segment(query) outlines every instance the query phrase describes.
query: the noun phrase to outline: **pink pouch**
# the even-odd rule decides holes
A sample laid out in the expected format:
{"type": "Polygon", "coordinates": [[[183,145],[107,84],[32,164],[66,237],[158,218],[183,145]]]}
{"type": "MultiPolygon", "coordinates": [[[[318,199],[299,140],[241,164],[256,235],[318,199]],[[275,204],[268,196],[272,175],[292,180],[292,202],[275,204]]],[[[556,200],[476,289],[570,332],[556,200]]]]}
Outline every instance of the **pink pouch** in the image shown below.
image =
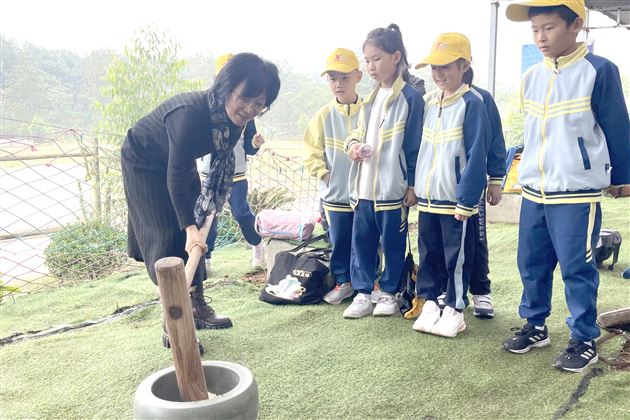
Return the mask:
{"type": "Polygon", "coordinates": [[[274,209],[265,209],[258,213],[256,217],[255,226],[256,232],[262,237],[283,239],[304,240],[309,239],[318,220],[310,214],[305,214],[298,211],[289,211],[274,209]]]}

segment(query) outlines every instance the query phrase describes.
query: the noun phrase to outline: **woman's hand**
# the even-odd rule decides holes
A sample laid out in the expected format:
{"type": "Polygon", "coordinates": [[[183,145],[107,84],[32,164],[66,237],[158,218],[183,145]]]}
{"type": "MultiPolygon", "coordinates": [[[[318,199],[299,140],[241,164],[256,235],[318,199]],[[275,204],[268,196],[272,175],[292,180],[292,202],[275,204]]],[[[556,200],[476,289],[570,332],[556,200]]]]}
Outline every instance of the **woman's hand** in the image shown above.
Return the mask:
{"type": "Polygon", "coordinates": [[[257,133],[253,136],[252,143],[255,148],[260,148],[265,142],[265,140],[261,133],[257,133]]]}
{"type": "Polygon", "coordinates": [[[500,185],[489,185],[487,191],[487,202],[492,206],[499,204],[502,198],[502,190],[500,185]]]}
{"type": "Polygon", "coordinates": [[[408,187],[403,200],[403,205],[406,207],[411,207],[417,204],[418,199],[417,198],[413,187],[408,187]]]}
{"type": "Polygon", "coordinates": [[[202,239],[201,234],[195,225],[191,225],[186,227],[186,240],[185,249],[189,256],[195,246],[199,246],[204,254],[207,250],[207,244],[202,239]]]}

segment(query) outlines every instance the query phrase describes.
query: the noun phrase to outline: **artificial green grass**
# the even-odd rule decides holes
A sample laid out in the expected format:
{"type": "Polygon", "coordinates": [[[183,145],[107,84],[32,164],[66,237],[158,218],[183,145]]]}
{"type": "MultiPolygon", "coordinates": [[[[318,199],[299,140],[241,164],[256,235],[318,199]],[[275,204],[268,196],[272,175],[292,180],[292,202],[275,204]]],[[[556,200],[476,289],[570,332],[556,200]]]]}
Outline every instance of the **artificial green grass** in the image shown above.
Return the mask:
{"type": "MultiPolygon", "coordinates": [[[[552,369],[551,363],[570,337],[564,319],[567,314],[559,271],[555,277],[554,310],[548,321],[552,345],[523,355],[508,354],[499,347],[511,333],[510,328],[523,326],[516,312],[522,290],[516,265],[517,226],[491,224],[488,229],[494,304],[498,315],[492,321],[473,318],[470,308],[465,313],[468,329],[454,340],[413,332],[410,322],[399,317],[344,320],[341,315],[345,306],[318,305],[299,307],[269,305],[258,300],[259,286],[239,280],[247,273],[251,251],[240,245],[215,252],[211,286],[206,292],[214,298],[214,308],[233,317],[234,327],[227,330],[198,332],[206,349],[205,360],[224,360],[239,363],[252,370],[260,391],[260,418],[551,418],[563,411],[586,374],[569,374],[552,369]]],[[[0,347],[0,417],[5,418],[132,418],[133,394],[139,383],[156,370],[172,365],[172,354],[161,347],[161,308],[155,304],[117,321],[41,339],[22,341],[0,347]]],[[[116,308],[155,299],[155,288],[144,274],[124,279],[117,277],[72,288],[34,294],[1,304],[0,335],[107,316],[116,308]]],[[[592,378],[585,393],[565,412],[567,418],[629,418],[630,373],[612,370],[600,362],[601,374],[592,378]]],[[[600,270],[599,312],[629,305],[630,283],[619,275],[630,262],[626,244],[616,271],[600,270]]],[[[620,229],[625,238],[630,238],[627,202],[607,200],[604,205],[604,227],[620,229]]],[[[618,341],[604,345],[613,354],[618,341]]]]}

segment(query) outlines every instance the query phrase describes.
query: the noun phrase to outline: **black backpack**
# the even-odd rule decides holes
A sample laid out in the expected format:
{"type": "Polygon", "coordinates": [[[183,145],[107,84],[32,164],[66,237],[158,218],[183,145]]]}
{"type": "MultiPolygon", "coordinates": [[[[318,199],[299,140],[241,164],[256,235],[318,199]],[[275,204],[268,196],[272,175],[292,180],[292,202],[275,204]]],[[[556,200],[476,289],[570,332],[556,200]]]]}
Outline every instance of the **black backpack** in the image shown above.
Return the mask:
{"type": "Polygon", "coordinates": [[[598,267],[601,268],[603,262],[612,256],[613,256],[613,261],[608,267],[609,271],[614,269],[614,264],[617,263],[622,239],[620,232],[608,229],[601,229],[597,243],[594,252],[594,257],[598,267]]]}
{"type": "Polygon", "coordinates": [[[321,235],[304,242],[296,247],[287,251],[279,252],[275,257],[275,262],[269,275],[268,284],[261,289],[259,300],[274,304],[295,304],[300,305],[322,303],[324,295],[334,288],[334,281],[328,276],[329,270],[328,265],[331,251],[330,247],[313,249],[301,251],[306,246],[317,241],[324,239],[325,235],[321,235]]]}

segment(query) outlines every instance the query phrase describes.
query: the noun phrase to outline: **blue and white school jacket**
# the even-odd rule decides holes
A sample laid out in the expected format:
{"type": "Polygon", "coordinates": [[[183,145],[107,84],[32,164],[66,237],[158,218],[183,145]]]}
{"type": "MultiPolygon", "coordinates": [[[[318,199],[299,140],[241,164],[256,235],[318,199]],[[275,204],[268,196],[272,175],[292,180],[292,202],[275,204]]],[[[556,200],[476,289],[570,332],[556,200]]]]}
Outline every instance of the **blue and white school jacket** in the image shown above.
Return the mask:
{"type": "MultiPolygon", "coordinates": [[[[377,172],[373,181],[374,201],[374,211],[394,210],[402,207],[402,202],[408,187],[414,186],[416,161],[422,137],[422,124],[424,109],[424,100],[418,91],[399,77],[392,86],[392,92],[385,102],[384,106],[383,119],[380,123],[379,143],[370,159],[377,159],[377,172]]],[[[359,115],[357,128],[347,137],[345,147],[346,155],[351,145],[359,142],[364,143],[369,120],[374,100],[378,92],[378,86],[363,102],[359,115]]],[[[352,161],[349,180],[350,203],[354,208],[358,201],[359,180],[362,162],[352,161]]]]}
{"type": "Polygon", "coordinates": [[[304,140],[303,163],[309,174],[319,179],[319,191],[323,206],[328,210],[337,211],[352,211],[349,201],[348,182],[352,160],[344,153],[344,146],[346,138],[357,126],[359,114],[362,102],[360,98],[353,104],[341,104],[335,99],[320,109],[312,118],[305,131],[304,140]],[[329,182],[327,186],[320,178],[329,173],[329,182]]]}
{"type": "Polygon", "coordinates": [[[452,95],[441,100],[443,92],[439,89],[425,95],[426,102],[424,116],[423,140],[418,154],[416,167],[415,190],[420,211],[424,212],[451,215],[458,214],[469,216],[478,213],[478,205],[486,184],[486,157],[491,138],[490,126],[484,104],[478,94],[471,91],[468,85],[464,84],[452,95]]]}
{"type": "Polygon", "coordinates": [[[610,185],[630,185],[630,125],[617,67],[606,59],[589,53],[585,44],[581,43],[573,54],[555,59],[548,58],[531,68],[524,76],[521,91],[522,105],[526,114],[524,134],[524,149],[519,166],[519,182],[523,189],[523,197],[538,203],[549,204],[563,204],[597,202],[601,200],[602,190],[610,185]]]}

